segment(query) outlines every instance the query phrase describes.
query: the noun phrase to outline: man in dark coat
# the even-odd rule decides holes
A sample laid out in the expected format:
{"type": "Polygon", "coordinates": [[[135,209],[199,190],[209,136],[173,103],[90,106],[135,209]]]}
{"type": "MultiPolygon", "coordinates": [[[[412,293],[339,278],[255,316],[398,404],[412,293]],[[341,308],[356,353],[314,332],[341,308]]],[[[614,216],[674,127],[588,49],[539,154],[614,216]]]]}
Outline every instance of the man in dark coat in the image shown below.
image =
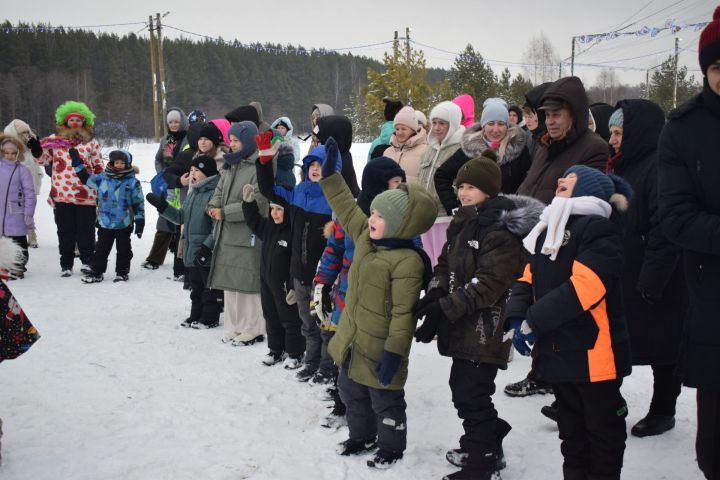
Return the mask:
{"type": "MultiPolygon", "coordinates": [[[[537,109],[545,113],[545,126],[548,132],[543,135],[534,155],[532,164],[523,182],[519,187],[517,193],[535,198],[546,204],[550,203],[554,197],[558,179],[562,177],[567,169],[575,165],[582,165],[603,170],[607,161],[608,147],[604,140],[589,129],[589,108],[587,95],[581,80],[576,77],[567,77],[557,80],[547,88],[541,98],[541,106],[537,109]]],[[[504,390],[509,396],[523,396],[549,393],[553,391],[550,385],[537,378],[534,360],[533,366],[525,379],[507,385],[504,390]]]]}
{"type": "Polygon", "coordinates": [[[687,310],[687,296],[680,263],[681,252],[679,247],[668,240],[661,230],[657,213],[657,163],[656,152],[659,135],[665,123],[665,114],[659,106],[647,100],[633,99],[620,101],[609,120],[610,143],[616,153],[608,161],[608,172],[618,175],[630,183],[634,191],[625,220],[624,245],[623,294],[634,365],[652,365],[654,380],[653,395],[648,414],[632,428],[631,434],[641,437],[659,434],[674,427],[675,404],[681,389],[681,380],[675,373],[684,316],[687,310]]]}
{"type": "Polygon", "coordinates": [[[699,45],[699,60],[704,76],[703,91],[672,112],[660,138],[658,149],[659,203],[662,227],[667,237],[683,248],[685,274],[689,296],[689,309],[681,343],[679,366],[684,385],[697,389],[697,406],[698,410],[696,448],[699,467],[708,479],[720,479],[720,358],[720,190],[718,186],[720,179],[720,70],[720,6],[714,12],[713,20],[701,33],[699,45]]]}

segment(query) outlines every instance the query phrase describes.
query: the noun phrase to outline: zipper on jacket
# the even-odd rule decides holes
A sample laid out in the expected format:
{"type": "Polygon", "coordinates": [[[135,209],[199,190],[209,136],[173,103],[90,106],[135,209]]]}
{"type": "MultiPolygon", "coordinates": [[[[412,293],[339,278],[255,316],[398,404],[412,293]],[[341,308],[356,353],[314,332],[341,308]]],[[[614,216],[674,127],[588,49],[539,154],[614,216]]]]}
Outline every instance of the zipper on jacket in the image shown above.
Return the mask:
{"type": "Polygon", "coordinates": [[[308,255],[307,240],[309,229],[309,222],[305,221],[304,225],[302,237],[301,265],[307,265],[308,261],[308,255]]]}
{"type": "Polygon", "coordinates": [[[9,180],[7,189],[6,194],[4,212],[3,216],[2,229],[2,235],[5,236],[5,229],[4,231],[7,212],[8,201],[9,197],[10,189],[15,172],[17,170],[18,164],[16,163],[14,167],[9,180]]]}

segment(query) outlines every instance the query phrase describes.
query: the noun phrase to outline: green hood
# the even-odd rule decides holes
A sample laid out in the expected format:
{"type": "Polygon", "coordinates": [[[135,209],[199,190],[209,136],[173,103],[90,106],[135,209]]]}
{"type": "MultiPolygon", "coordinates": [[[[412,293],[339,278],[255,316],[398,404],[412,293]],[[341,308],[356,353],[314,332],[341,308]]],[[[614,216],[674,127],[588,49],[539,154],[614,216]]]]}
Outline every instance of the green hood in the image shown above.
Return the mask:
{"type": "Polygon", "coordinates": [[[396,237],[402,239],[412,239],[430,229],[438,215],[438,209],[435,200],[425,188],[419,185],[413,184],[401,184],[400,188],[404,189],[408,192],[409,200],[408,212],[406,216],[403,220],[396,237]]]}

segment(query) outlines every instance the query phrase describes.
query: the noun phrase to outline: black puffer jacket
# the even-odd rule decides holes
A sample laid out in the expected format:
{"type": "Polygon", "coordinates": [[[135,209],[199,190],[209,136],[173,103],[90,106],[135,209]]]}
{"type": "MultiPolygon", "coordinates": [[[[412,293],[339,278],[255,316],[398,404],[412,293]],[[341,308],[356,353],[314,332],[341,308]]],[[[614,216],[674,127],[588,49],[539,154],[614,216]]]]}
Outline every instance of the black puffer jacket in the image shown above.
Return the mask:
{"type": "Polygon", "coordinates": [[[665,116],[660,107],[650,101],[637,99],[620,101],[615,108],[622,108],[624,116],[621,156],[612,161],[612,172],[622,177],[631,184],[634,194],[625,217],[623,291],[626,314],[632,347],[634,365],[673,365],[677,360],[684,317],[687,309],[687,296],[684,279],[680,265],[681,249],[668,240],[661,230],[658,212],[656,150],[659,136],[665,122],[665,116]]]}
{"type": "Polygon", "coordinates": [[[429,288],[438,288],[449,294],[439,300],[440,304],[448,320],[438,331],[438,350],[442,355],[499,365],[502,369],[506,367],[511,341],[503,342],[503,314],[509,291],[528,260],[521,240],[535,225],[544,206],[532,198],[512,195],[493,198],[476,207],[463,207],[458,210],[448,228],[448,239],[440,256],[429,288]]]}
{"type": "Polygon", "coordinates": [[[554,82],[546,91],[542,98],[559,98],[569,104],[573,114],[573,125],[565,137],[558,141],[552,141],[547,133],[542,139],[542,144],[536,151],[530,168],[525,179],[518,189],[518,194],[531,196],[547,204],[552,201],[557,185],[557,181],[569,167],[576,165],[585,165],[592,168],[604,169],[608,154],[608,145],[601,137],[589,130],[589,109],[586,91],[580,79],[576,77],[567,77],[554,82]]]}
{"type": "Polygon", "coordinates": [[[672,112],[660,138],[658,149],[659,204],[662,228],[668,238],[683,249],[685,277],[689,294],[690,307],[682,340],[679,366],[685,385],[720,392],[720,328],[720,190],[717,183],[720,178],[720,96],[714,93],[705,80],[703,92],[672,112]]]}
{"type": "MultiPolygon", "coordinates": [[[[453,187],[455,179],[459,170],[468,160],[480,157],[489,147],[484,139],[484,132],[480,124],[476,123],[465,130],[460,143],[461,147],[441,166],[437,170],[434,176],[435,189],[446,212],[451,212],[460,205],[453,187]]],[[[501,170],[501,192],[507,194],[514,194],[524,179],[532,161],[526,144],[527,136],[520,127],[511,125],[498,151],[498,165],[501,170]]]]}
{"type": "MultiPolygon", "coordinates": [[[[592,382],[619,379],[631,373],[630,345],[624,314],[621,280],[623,265],[622,232],[618,213],[614,213],[610,220],[596,215],[571,216],[566,226],[565,241],[554,262],[548,255],[537,253],[532,256],[523,276],[514,286],[506,310],[506,318],[525,318],[538,338],[534,348],[538,354],[537,360],[539,377],[548,382],[592,382]]],[[[547,230],[539,236],[536,246],[538,252],[546,239],[547,230]]]]}
{"type": "Polygon", "coordinates": [[[322,145],[328,138],[333,137],[338,145],[342,160],[342,169],[341,174],[345,180],[353,195],[356,199],[360,191],[350,151],[352,143],[352,125],[350,121],[346,116],[338,115],[330,115],[319,118],[317,123],[318,131],[316,135],[322,145]]]}

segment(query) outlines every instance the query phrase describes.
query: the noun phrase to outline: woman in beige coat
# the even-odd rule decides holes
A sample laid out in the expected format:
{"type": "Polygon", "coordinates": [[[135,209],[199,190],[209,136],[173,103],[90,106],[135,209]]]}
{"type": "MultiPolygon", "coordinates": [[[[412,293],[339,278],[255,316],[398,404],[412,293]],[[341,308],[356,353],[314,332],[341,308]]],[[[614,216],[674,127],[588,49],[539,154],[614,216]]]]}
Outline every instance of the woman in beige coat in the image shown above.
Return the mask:
{"type": "Polygon", "coordinates": [[[418,183],[418,179],[420,167],[420,162],[427,149],[427,135],[425,130],[419,124],[414,109],[409,106],[404,106],[396,115],[393,122],[394,130],[390,140],[390,146],[383,152],[383,156],[390,158],[396,161],[405,172],[407,179],[407,183],[418,183]]]}

